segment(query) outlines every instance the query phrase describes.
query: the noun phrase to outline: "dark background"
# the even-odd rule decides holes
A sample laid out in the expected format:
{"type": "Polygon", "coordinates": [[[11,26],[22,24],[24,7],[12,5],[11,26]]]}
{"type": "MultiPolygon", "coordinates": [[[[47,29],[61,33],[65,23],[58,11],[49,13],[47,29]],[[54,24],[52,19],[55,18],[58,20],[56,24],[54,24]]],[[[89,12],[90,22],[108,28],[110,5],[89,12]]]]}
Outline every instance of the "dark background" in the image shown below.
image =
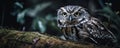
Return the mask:
{"type": "Polygon", "coordinates": [[[15,30],[28,31],[37,31],[41,33],[46,33],[52,35],[57,35],[57,36],[61,35],[61,34],[58,27],[57,26],[56,19],[57,9],[58,9],[63,6],[70,5],[78,5],[82,6],[87,9],[90,13],[92,15],[95,17],[100,19],[117,37],[118,40],[120,40],[120,24],[119,26],[120,22],[120,0],[1,0],[0,3],[0,28],[15,29],[15,30]],[[40,5],[40,8],[42,8],[42,4],[43,5],[48,3],[52,4],[45,7],[45,8],[39,11],[35,11],[37,12],[36,14],[32,16],[30,13],[35,13],[31,11],[34,11],[36,9],[37,5],[40,5]],[[24,11],[27,10],[29,11],[25,12],[23,19],[19,18],[18,19],[18,14],[22,13],[24,11]],[[37,27],[41,24],[38,24],[38,21],[41,21],[43,28],[37,27]],[[18,5],[14,3],[19,3],[22,7],[18,6],[20,5],[18,5]],[[22,19],[25,22],[21,23],[22,19]],[[16,21],[19,19],[20,19],[20,21],[16,21]]]}
{"type": "MultiPolygon", "coordinates": [[[[55,0],[57,1],[51,0],[52,1],[46,0],[1,0],[0,3],[0,26],[7,27],[12,27],[18,29],[19,25],[20,27],[19,23],[16,22],[16,16],[11,15],[10,13],[14,10],[15,10],[14,5],[15,7],[14,3],[16,2],[20,2],[23,3],[24,8],[22,9],[29,8],[30,8],[40,3],[45,2],[52,2],[53,6],[50,6],[50,8],[47,8],[47,12],[50,12],[48,13],[52,12],[51,13],[57,15],[55,14],[57,9],[62,6],[69,5],[80,5],[86,7],[84,8],[88,8],[88,2],[91,0],[55,0]],[[52,11],[51,10],[52,7],[52,11]]],[[[120,11],[120,0],[103,0],[103,4],[104,2],[108,2],[112,3],[112,6],[111,7],[113,11],[120,11]]],[[[100,8],[102,7],[98,5],[100,4],[96,3],[99,1],[93,0],[95,1],[94,4],[95,2],[98,6],[96,7],[100,8]]]]}

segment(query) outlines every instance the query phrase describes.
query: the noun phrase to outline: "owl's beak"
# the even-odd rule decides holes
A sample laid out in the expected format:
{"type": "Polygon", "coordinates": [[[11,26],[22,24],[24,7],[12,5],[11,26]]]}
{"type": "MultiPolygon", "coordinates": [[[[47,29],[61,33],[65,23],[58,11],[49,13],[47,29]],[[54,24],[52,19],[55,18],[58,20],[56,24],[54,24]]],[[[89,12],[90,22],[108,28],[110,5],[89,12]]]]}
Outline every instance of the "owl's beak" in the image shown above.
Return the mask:
{"type": "Polygon", "coordinates": [[[69,16],[68,20],[71,21],[72,21],[72,16],[69,16]]]}

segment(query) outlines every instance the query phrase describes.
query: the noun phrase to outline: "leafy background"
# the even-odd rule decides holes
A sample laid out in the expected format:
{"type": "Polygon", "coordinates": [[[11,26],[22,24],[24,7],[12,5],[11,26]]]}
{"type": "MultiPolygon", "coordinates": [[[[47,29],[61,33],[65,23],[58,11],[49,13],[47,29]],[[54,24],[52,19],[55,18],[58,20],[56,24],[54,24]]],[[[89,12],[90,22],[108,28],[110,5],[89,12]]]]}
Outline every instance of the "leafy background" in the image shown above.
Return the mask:
{"type": "Polygon", "coordinates": [[[13,29],[24,31],[37,31],[41,33],[46,33],[52,35],[61,36],[62,34],[57,26],[56,17],[57,17],[56,13],[57,15],[57,9],[58,9],[63,6],[70,5],[78,5],[82,6],[88,10],[91,15],[95,17],[100,19],[106,26],[109,29],[117,36],[118,42],[119,44],[120,42],[120,37],[119,39],[120,35],[120,7],[119,3],[120,1],[118,0],[113,0],[115,1],[111,0],[1,0],[0,3],[0,28],[4,28],[13,29]]]}

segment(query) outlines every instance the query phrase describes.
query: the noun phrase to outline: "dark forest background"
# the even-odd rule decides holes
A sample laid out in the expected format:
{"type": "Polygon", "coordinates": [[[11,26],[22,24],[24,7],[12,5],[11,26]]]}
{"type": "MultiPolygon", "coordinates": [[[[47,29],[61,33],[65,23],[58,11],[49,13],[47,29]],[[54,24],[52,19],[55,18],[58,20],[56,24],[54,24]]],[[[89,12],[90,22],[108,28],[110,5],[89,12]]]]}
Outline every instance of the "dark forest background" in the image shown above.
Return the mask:
{"type": "Polygon", "coordinates": [[[88,10],[92,16],[93,16],[100,19],[108,28],[109,29],[117,36],[118,42],[119,44],[120,42],[120,14],[120,0],[1,0],[0,3],[0,28],[15,29],[15,30],[26,31],[37,31],[41,33],[46,33],[52,35],[60,36],[63,34],[59,31],[59,27],[58,29],[56,21],[57,13],[57,9],[58,9],[63,6],[70,5],[78,5],[82,6],[88,10]]]}

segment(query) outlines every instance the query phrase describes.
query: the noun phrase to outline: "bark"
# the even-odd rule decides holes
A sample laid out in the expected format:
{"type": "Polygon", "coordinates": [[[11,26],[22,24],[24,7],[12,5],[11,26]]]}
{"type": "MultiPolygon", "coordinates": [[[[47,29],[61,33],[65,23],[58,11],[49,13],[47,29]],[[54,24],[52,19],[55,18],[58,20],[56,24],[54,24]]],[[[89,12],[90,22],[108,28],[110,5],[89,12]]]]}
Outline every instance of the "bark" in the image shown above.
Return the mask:
{"type": "Polygon", "coordinates": [[[72,42],[59,39],[57,37],[53,36],[52,36],[41,34],[37,32],[27,32],[12,30],[0,29],[0,48],[108,48],[104,46],[95,46],[92,44],[86,44],[78,43],[80,44],[72,42]]]}

